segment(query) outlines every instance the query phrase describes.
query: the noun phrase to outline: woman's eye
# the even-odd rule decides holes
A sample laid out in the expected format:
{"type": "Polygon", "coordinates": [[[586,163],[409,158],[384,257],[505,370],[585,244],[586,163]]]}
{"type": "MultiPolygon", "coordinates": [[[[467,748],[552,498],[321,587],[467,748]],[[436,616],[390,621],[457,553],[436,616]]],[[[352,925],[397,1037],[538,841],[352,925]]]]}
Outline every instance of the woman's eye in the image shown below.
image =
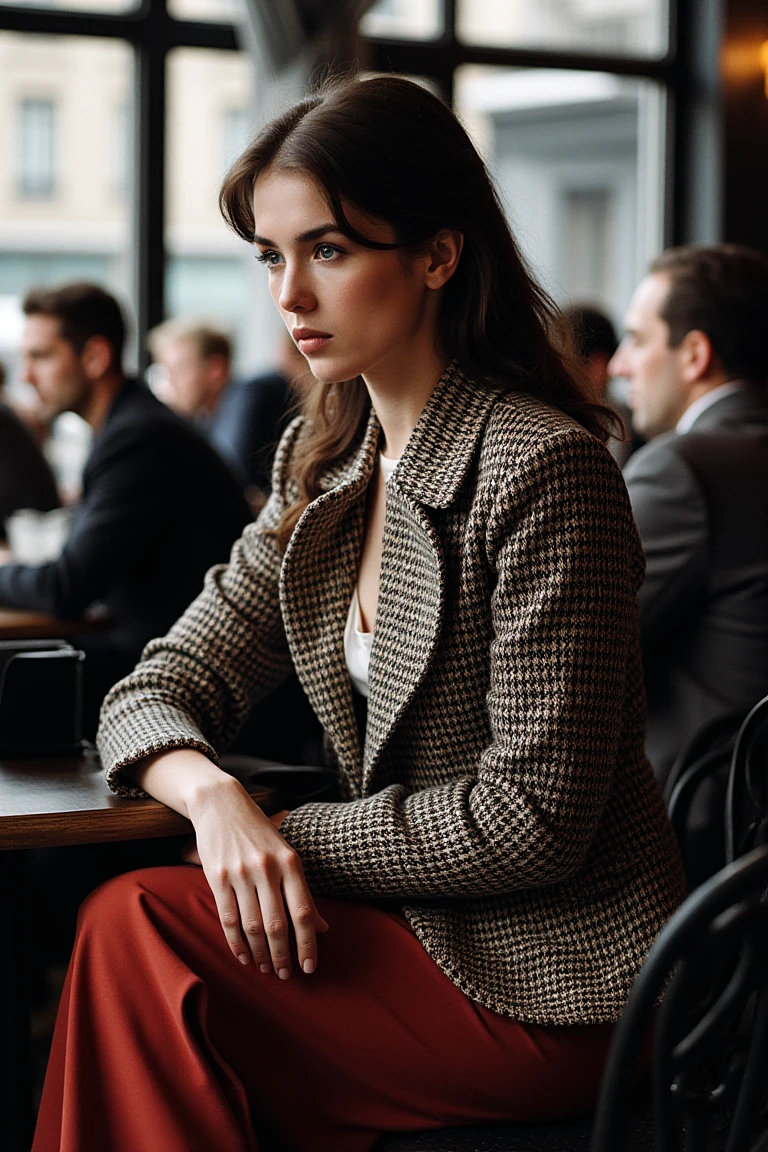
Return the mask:
{"type": "Polygon", "coordinates": [[[280,263],[281,258],[279,253],[274,250],[266,250],[263,252],[256,252],[255,257],[260,263],[268,267],[274,267],[280,263]]]}
{"type": "Polygon", "coordinates": [[[322,261],[332,260],[337,254],[338,250],[334,245],[328,244],[319,244],[316,250],[316,253],[322,261]]]}

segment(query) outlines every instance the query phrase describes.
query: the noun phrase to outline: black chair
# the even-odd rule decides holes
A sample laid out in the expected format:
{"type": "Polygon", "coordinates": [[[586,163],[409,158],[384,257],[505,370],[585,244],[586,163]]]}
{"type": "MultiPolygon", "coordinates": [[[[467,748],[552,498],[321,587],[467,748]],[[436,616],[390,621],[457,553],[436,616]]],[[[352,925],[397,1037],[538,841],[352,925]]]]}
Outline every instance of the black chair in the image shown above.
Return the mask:
{"type": "Polygon", "coordinates": [[[751,849],[768,842],[768,695],[753,707],[740,727],[736,740],[729,773],[725,807],[725,841],[726,857],[729,862],[751,849]]]}
{"type": "Polygon", "coordinates": [[[383,1137],[376,1152],[672,1152],[684,1147],[690,1152],[765,1152],[768,1146],[760,1104],[768,1081],[768,931],[768,846],[759,847],[726,867],[691,894],[659,934],[636,981],[612,1042],[595,1117],[565,1123],[463,1128],[383,1137]],[[657,1000],[666,985],[666,995],[656,1015],[650,1086],[639,1097],[633,1081],[657,1000]]]}
{"type": "Polygon", "coordinates": [[[710,719],[690,738],[679,752],[666,783],[664,791],[668,814],[681,848],[688,886],[692,890],[719,870],[727,861],[725,845],[724,814],[728,776],[734,748],[738,733],[747,713],[742,709],[720,714],[710,719]]]}

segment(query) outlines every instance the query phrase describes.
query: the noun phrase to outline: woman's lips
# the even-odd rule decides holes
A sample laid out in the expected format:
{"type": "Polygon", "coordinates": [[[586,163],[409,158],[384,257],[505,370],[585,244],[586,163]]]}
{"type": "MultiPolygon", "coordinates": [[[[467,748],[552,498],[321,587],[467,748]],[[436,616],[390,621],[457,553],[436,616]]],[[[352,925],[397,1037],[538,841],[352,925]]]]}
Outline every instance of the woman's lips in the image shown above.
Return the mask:
{"type": "Polygon", "coordinates": [[[308,329],[297,329],[292,334],[301,353],[307,355],[320,351],[332,338],[330,334],[308,329]]]}

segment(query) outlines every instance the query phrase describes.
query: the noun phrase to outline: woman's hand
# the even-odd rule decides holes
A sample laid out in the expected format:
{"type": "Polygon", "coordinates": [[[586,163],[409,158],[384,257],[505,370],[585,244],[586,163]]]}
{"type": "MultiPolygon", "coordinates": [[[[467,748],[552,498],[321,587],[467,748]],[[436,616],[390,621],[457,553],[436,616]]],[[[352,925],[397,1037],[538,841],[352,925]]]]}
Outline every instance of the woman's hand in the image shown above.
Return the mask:
{"type": "Polygon", "coordinates": [[[328,926],[317,910],[305,878],[300,858],[237,781],[222,774],[221,778],[200,790],[186,805],[196,831],[198,856],[215,899],[224,934],[233,953],[241,963],[248,964],[251,956],[262,972],[275,971],[282,980],[291,975],[290,928],[294,930],[299,964],[304,973],[313,973],[317,964],[317,933],[326,931],[328,926]]]}

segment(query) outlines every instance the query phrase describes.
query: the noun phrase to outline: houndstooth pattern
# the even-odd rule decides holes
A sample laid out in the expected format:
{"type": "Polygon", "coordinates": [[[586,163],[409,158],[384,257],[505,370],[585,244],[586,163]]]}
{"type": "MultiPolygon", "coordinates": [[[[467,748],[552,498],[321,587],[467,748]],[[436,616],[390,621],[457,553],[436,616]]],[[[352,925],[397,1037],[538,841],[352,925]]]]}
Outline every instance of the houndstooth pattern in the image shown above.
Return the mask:
{"type": "Polygon", "coordinates": [[[299,852],[313,891],[353,898],[398,900],[421,943],[448,977],[477,1002],[524,1021],[565,1025],[616,1020],[651,942],[684,893],[675,841],[643,750],[644,708],[635,597],[642,575],[642,556],[622,478],[602,444],[568,418],[528,396],[493,389],[450,368],[441,379],[388,486],[380,594],[370,668],[370,699],[365,747],[361,749],[342,637],[361,549],[366,489],[376,462],[380,429],[373,413],[358,454],[326,476],[325,491],[305,510],[281,559],[272,535],[286,500],[292,500],[291,458],[302,420],[286,431],[275,465],[273,497],[233,550],[230,565],[211,570],[203,592],[165,638],[151,642],[135,672],[112,690],[104,705],[99,742],[110,785],[128,795],[138,795],[120,769],[152,751],[188,744],[212,757],[233,738],[249,707],[295,667],[326,732],[346,803],[306,805],[287,816],[282,831],[299,852]]]}

